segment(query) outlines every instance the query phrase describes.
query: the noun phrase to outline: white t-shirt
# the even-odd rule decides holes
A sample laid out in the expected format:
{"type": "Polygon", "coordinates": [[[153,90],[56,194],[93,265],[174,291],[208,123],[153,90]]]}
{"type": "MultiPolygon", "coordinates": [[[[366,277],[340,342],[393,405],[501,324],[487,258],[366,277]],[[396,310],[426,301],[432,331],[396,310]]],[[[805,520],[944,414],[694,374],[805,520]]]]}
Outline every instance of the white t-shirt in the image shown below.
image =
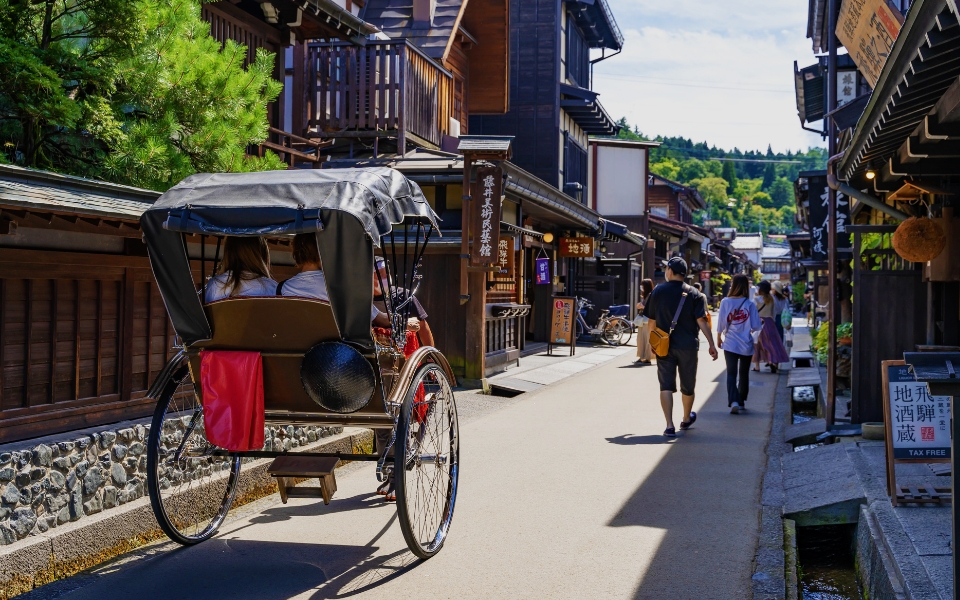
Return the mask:
{"type": "Polygon", "coordinates": [[[262,277],[240,280],[236,294],[230,294],[234,290],[225,286],[230,273],[222,273],[208,280],[206,290],[205,299],[207,303],[230,297],[276,296],[277,282],[270,278],[262,277]]]}
{"type": "MultiPolygon", "coordinates": [[[[318,270],[314,271],[307,271],[299,273],[284,282],[281,289],[282,296],[291,297],[313,298],[325,301],[329,301],[325,279],[323,271],[318,270]]],[[[372,305],[371,321],[377,317],[381,311],[372,305]]]]}

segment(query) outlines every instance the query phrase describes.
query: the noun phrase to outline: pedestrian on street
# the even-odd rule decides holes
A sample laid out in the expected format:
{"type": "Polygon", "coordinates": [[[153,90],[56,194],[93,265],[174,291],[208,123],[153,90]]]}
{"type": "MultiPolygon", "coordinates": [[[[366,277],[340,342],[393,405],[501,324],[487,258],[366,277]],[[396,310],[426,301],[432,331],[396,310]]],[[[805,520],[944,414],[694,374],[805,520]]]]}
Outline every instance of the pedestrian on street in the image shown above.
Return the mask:
{"type": "Polygon", "coordinates": [[[761,330],[762,324],[756,305],[749,300],[749,280],[745,275],[739,274],[734,276],[729,295],[721,301],[718,319],[717,343],[724,353],[727,372],[727,384],[728,406],[732,415],[746,409],[745,402],[748,396],[750,363],[754,353],[754,344],[753,333],[761,330]]]}
{"type": "Polygon", "coordinates": [[[687,272],[687,264],[681,257],[674,257],[669,260],[665,269],[666,282],[656,287],[645,306],[644,315],[650,319],[649,324],[651,332],[657,326],[665,332],[669,332],[669,350],[665,356],[658,356],[657,363],[661,405],[666,421],[665,437],[676,437],[676,431],[673,419],[673,396],[677,389],[677,377],[679,372],[683,409],[683,418],[680,424],[680,430],[690,429],[697,417],[693,409],[699,346],[699,333],[703,332],[709,343],[709,354],[716,361],[718,354],[706,317],[706,298],[692,287],[683,283],[687,272]]]}
{"type": "Polygon", "coordinates": [[[789,308],[789,302],[787,297],[784,292],[784,288],[781,281],[774,281],[772,285],[772,294],[774,301],[774,321],[780,336],[781,341],[784,341],[784,328],[782,324],[782,318],[783,312],[789,308]]]}
{"type": "Polygon", "coordinates": [[[758,287],[758,291],[756,300],[759,314],[762,321],[762,326],[758,342],[755,346],[753,358],[755,366],[754,371],[760,371],[760,362],[764,361],[773,373],[777,372],[779,364],[790,360],[774,321],[774,314],[775,302],[771,293],[772,287],[769,281],[761,281],[758,287]]]}
{"type": "Polygon", "coordinates": [[[649,319],[643,317],[644,307],[654,289],[654,285],[652,279],[642,279],[640,289],[640,302],[637,303],[636,307],[643,323],[638,325],[637,338],[637,358],[636,363],[641,364],[651,364],[654,354],[650,346],[649,340],[650,338],[649,319]]]}

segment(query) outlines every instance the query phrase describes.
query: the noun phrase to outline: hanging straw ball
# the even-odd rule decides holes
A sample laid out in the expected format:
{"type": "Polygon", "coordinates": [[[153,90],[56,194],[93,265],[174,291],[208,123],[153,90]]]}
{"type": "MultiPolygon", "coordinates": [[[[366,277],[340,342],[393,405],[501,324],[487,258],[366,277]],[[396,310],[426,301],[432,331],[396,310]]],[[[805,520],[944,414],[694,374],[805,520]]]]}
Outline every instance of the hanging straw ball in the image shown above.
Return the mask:
{"type": "Polygon", "coordinates": [[[946,237],[940,225],[930,218],[922,217],[911,217],[900,224],[893,235],[892,244],[898,255],[911,262],[926,262],[934,259],[943,251],[946,241],[946,237]]]}

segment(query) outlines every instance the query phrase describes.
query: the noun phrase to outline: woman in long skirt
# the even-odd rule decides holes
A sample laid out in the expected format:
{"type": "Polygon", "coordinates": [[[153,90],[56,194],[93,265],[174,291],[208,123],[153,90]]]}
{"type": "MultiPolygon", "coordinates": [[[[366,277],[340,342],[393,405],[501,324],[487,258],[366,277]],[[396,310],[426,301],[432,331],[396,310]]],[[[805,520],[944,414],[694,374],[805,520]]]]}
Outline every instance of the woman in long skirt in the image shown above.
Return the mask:
{"type": "MultiPolygon", "coordinates": [[[[649,319],[644,319],[644,324],[638,327],[637,338],[637,358],[636,363],[641,364],[650,364],[654,356],[649,340],[650,336],[649,323],[649,319]]],[[[637,305],[638,315],[642,314],[645,305],[654,287],[653,283],[651,279],[644,279],[641,283],[640,293],[641,297],[637,305]]]]}
{"type": "Polygon", "coordinates": [[[753,361],[755,366],[754,371],[760,371],[760,361],[766,362],[772,372],[776,373],[780,363],[789,362],[789,357],[774,320],[775,301],[771,294],[772,287],[769,281],[761,281],[758,286],[757,303],[759,315],[762,321],[762,327],[759,338],[754,350],[753,361]]]}

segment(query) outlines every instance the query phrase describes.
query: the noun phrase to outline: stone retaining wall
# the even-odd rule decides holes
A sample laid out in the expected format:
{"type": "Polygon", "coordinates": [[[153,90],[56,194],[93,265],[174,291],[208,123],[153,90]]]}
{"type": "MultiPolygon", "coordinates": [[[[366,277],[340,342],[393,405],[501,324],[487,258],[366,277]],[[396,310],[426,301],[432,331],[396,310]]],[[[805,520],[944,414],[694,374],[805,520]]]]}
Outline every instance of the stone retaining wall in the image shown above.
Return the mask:
{"type": "MultiPolygon", "coordinates": [[[[62,436],[17,444],[9,444],[0,449],[0,545],[8,545],[32,535],[38,535],[58,526],[120,506],[146,495],[146,444],[150,425],[146,420],[84,433],[62,436]]],[[[265,428],[265,450],[290,450],[341,432],[339,427],[301,427],[288,426],[265,428]]]]}

